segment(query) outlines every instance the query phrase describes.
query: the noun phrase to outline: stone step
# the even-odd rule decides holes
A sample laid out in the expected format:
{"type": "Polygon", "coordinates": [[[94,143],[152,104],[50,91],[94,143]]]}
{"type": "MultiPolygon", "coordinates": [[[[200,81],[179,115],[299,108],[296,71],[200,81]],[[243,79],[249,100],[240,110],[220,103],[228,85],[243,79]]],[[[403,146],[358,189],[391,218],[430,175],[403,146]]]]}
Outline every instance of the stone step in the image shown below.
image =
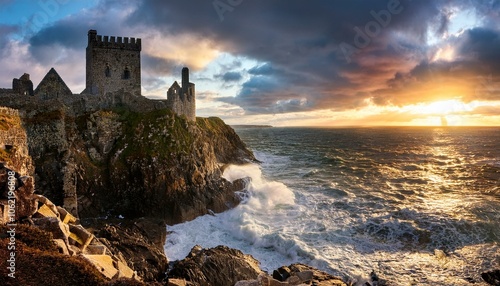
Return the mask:
{"type": "Polygon", "coordinates": [[[113,259],[110,256],[106,255],[83,255],[83,257],[89,261],[92,265],[106,277],[111,280],[116,275],[118,274],[118,270],[115,268],[113,259]]]}

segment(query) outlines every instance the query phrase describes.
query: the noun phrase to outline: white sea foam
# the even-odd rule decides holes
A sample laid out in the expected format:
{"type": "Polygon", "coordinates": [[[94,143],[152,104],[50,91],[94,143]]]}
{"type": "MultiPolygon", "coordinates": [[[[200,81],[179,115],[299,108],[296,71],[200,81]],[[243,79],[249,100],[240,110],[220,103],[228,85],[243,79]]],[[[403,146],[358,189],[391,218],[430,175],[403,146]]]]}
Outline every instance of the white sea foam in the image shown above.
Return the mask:
{"type": "Polygon", "coordinates": [[[192,247],[197,244],[208,248],[223,244],[251,253],[262,262],[264,268],[283,264],[287,261],[295,261],[295,257],[301,252],[299,243],[289,236],[280,234],[278,229],[290,224],[294,214],[301,212],[295,202],[295,195],[289,188],[282,183],[267,180],[262,177],[262,173],[258,165],[251,164],[242,166],[231,166],[226,169],[223,176],[230,181],[247,177],[251,178],[247,191],[249,195],[248,199],[234,209],[213,216],[209,215],[201,217],[189,222],[167,227],[169,233],[165,250],[170,260],[175,260],[184,258],[192,247]]]}
{"type": "MultiPolygon", "coordinates": [[[[465,276],[479,282],[481,271],[497,267],[500,255],[498,227],[498,198],[490,194],[497,192],[499,186],[493,185],[483,190],[487,197],[470,187],[474,179],[467,174],[475,155],[466,160],[447,162],[433,159],[444,151],[454,152],[448,143],[435,154],[429,151],[433,144],[423,140],[405,139],[393,150],[385,146],[400,139],[400,133],[395,133],[388,142],[381,137],[370,144],[381,146],[367,147],[357,143],[367,141],[362,137],[367,134],[374,138],[379,130],[366,130],[362,133],[338,131],[343,137],[320,130],[316,131],[328,144],[294,133],[293,140],[314,146],[299,146],[283,151],[294,130],[268,129],[260,132],[280,132],[275,136],[269,136],[271,143],[259,139],[254,141],[255,153],[262,165],[229,166],[223,176],[230,181],[245,177],[251,178],[246,200],[236,208],[214,216],[208,215],[189,222],[168,227],[166,252],[170,260],[183,259],[196,243],[207,248],[223,244],[252,255],[260,261],[263,269],[270,271],[280,266],[298,262],[305,263],[337,275],[352,277],[361,286],[372,270],[395,285],[470,285],[465,276]],[[335,160],[325,160],[325,155],[330,153],[335,160]],[[313,154],[305,154],[304,150],[314,150],[313,154]],[[388,152],[372,151],[378,148],[388,152]]],[[[478,166],[498,166],[498,156],[493,156],[488,163],[480,162],[478,166]]],[[[412,136],[426,139],[426,131],[418,129],[412,136]]],[[[459,149],[469,141],[457,141],[455,149],[459,149]]],[[[487,154],[482,150],[477,154],[487,154]]]]}

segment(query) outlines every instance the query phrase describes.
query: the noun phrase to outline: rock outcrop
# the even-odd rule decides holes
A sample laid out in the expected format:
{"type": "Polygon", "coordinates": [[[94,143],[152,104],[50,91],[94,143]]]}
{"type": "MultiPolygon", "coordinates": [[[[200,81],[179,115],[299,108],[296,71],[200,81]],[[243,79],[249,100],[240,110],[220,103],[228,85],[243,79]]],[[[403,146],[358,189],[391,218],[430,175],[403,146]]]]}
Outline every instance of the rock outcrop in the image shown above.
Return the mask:
{"type": "MultiPolygon", "coordinates": [[[[68,275],[83,285],[136,285],[165,283],[168,263],[163,251],[166,235],[165,222],[172,224],[192,219],[207,213],[224,211],[237,205],[241,199],[235,193],[245,188],[246,180],[237,180],[231,183],[222,178],[222,171],[227,164],[240,164],[256,160],[233,130],[218,118],[198,118],[196,122],[189,121],[165,109],[138,112],[127,106],[95,110],[79,109],[56,100],[45,108],[31,109],[23,114],[23,122],[17,111],[4,108],[0,123],[1,159],[4,164],[0,165],[0,188],[3,201],[2,205],[3,223],[27,221],[32,225],[22,227],[28,233],[41,233],[44,240],[33,243],[29,239],[20,241],[24,261],[29,258],[49,262],[55,266],[44,266],[44,271],[52,267],[57,276],[46,283],[68,282],[68,275]],[[15,215],[9,217],[9,183],[14,187],[15,215]],[[40,194],[35,193],[33,177],[20,175],[35,173],[40,194]],[[7,168],[5,164],[21,169],[21,174],[7,168]],[[28,152],[28,146],[35,163],[34,169],[28,152]],[[44,249],[50,253],[41,253],[33,247],[44,249]],[[72,277],[71,270],[78,277],[72,277]]],[[[335,277],[301,266],[278,269],[274,278],[262,271],[257,260],[237,250],[221,246],[209,250],[195,246],[186,259],[176,262],[170,272],[168,285],[292,285],[327,282],[331,285],[343,285],[335,277]]],[[[36,277],[27,273],[28,269],[21,269],[26,286],[37,282],[36,277]]]]}
{"type": "Polygon", "coordinates": [[[99,242],[105,245],[114,255],[127,262],[145,282],[164,281],[166,278],[166,273],[168,269],[168,261],[164,253],[163,247],[166,239],[166,228],[162,220],[151,218],[142,218],[132,221],[124,220],[100,221],[94,220],[88,222],[99,242]]]}
{"type": "Polygon", "coordinates": [[[55,205],[44,196],[35,194],[34,186],[31,177],[20,177],[18,173],[4,166],[0,166],[0,174],[8,174],[6,179],[0,178],[0,190],[8,190],[6,197],[4,191],[0,196],[0,201],[8,201],[0,209],[1,224],[11,229],[14,235],[7,237],[13,246],[11,250],[15,250],[16,230],[18,224],[24,221],[30,223],[32,227],[49,234],[48,247],[52,246],[61,254],[68,256],[77,256],[92,266],[107,279],[120,278],[133,278],[137,280],[142,280],[128,265],[126,260],[118,256],[110,249],[85,228],[77,223],[77,219],[64,209],[55,205]]]}
{"type": "Polygon", "coordinates": [[[226,164],[247,162],[255,159],[232,129],[217,118],[199,118],[194,123],[176,115],[167,109],[144,112],[136,112],[127,107],[93,111],[86,110],[77,112],[71,107],[54,105],[48,110],[30,112],[25,115],[24,124],[28,133],[30,152],[34,158],[38,185],[46,197],[69,210],[72,214],[87,217],[123,215],[127,218],[150,217],[162,218],[169,224],[179,223],[210,212],[221,212],[237,205],[241,199],[234,192],[244,189],[244,181],[231,183],[222,178],[222,166],[226,164]]]}
{"type": "Polygon", "coordinates": [[[13,169],[22,174],[32,176],[34,173],[34,169],[32,159],[29,154],[28,143],[28,136],[23,126],[21,117],[18,110],[0,106],[0,161],[9,166],[13,169]]]}
{"type": "Polygon", "coordinates": [[[192,285],[217,286],[232,286],[239,281],[257,278],[262,272],[259,267],[259,262],[249,255],[244,255],[241,251],[222,246],[211,249],[203,249],[199,246],[195,246],[184,260],[179,261],[174,264],[173,268],[169,273],[169,278],[180,279],[184,279],[192,285]]]}
{"type": "MultiPolygon", "coordinates": [[[[126,257],[117,249],[122,243],[113,241],[112,246],[109,240],[97,237],[79,223],[77,218],[63,208],[55,205],[52,201],[36,192],[33,177],[26,175],[33,172],[32,160],[28,153],[27,137],[17,111],[1,108],[0,113],[0,143],[10,148],[1,148],[0,169],[0,220],[2,253],[7,251],[5,258],[14,255],[15,259],[10,262],[2,259],[2,277],[9,277],[4,285],[113,285],[121,283],[128,285],[142,285],[142,278],[136,273],[144,273],[151,282],[156,281],[155,271],[145,270],[139,265],[135,265],[139,271],[130,268],[126,257]],[[10,271],[7,267],[6,262],[14,265],[10,271]],[[23,173],[18,173],[12,166],[19,168],[23,173]],[[36,265],[40,262],[44,265],[36,265]],[[4,273],[7,268],[8,273],[4,273]],[[18,276],[16,281],[16,271],[18,276]]],[[[148,263],[162,268],[160,272],[165,273],[167,260],[162,250],[165,237],[164,223],[150,227],[151,222],[147,220],[134,224],[138,230],[149,229],[142,232],[156,238],[155,242],[142,238],[141,233],[133,233],[133,238],[122,235],[122,239],[128,239],[136,247],[155,254],[146,258],[148,263]]]]}
{"type": "Polygon", "coordinates": [[[348,286],[342,279],[303,264],[293,264],[288,267],[284,266],[274,271],[272,276],[261,270],[259,266],[259,262],[249,255],[245,255],[241,251],[222,246],[210,249],[204,249],[199,246],[195,246],[186,258],[175,263],[169,274],[169,285],[215,286],[269,286],[306,285],[329,286],[348,286]]]}

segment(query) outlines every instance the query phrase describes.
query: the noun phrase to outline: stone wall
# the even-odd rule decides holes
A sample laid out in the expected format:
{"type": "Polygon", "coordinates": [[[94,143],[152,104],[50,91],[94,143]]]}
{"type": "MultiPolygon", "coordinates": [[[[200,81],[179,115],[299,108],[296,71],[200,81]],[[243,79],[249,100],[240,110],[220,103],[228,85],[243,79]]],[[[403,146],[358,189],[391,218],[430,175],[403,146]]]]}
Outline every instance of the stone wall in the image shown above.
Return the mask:
{"type": "Polygon", "coordinates": [[[34,92],[35,95],[41,98],[46,99],[62,97],[71,96],[72,92],[59,75],[53,67],[42,80],[34,92]]]}
{"type": "Polygon", "coordinates": [[[99,95],[104,95],[110,92],[122,91],[130,93],[137,96],[141,95],[141,64],[140,59],[141,43],[140,39],[131,38],[113,37],[97,35],[96,30],[90,30],[88,36],[88,46],[86,52],[87,61],[86,72],[86,88],[84,93],[99,95]]]}
{"type": "Polygon", "coordinates": [[[178,94],[173,94],[168,96],[167,102],[169,107],[177,114],[181,116],[186,116],[187,119],[191,121],[196,121],[196,111],[195,96],[181,96],[178,94]]]}
{"type": "Polygon", "coordinates": [[[167,94],[167,102],[170,108],[177,114],[181,116],[185,116],[188,120],[192,121],[196,121],[196,105],[195,84],[189,82],[189,70],[186,66],[182,70],[182,87],[176,82],[168,89],[167,94]]]}

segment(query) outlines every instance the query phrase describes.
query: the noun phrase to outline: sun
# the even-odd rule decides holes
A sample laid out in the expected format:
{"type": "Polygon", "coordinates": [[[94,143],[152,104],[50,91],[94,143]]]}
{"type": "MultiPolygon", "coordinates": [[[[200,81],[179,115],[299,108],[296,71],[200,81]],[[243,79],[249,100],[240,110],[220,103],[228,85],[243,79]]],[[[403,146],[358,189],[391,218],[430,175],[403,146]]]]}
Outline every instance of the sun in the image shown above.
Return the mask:
{"type": "Polygon", "coordinates": [[[416,106],[415,111],[421,114],[426,114],[440,116],[445,116],[451,114],[455,114],[464,112],[469,109],[466,104],[456,99],[452,99],[448,100],[442,100],[416,106]]]}
{"type": "Polygon", "coordinates": [[[420,118],[416,123],[420,125],[439,126],[446,126],[451,125],[455,126],[465,124],[463,115],[474,108],[458,99],[448,99],[425,103],[421,103],[403,107],[404,111],[420,118]]]}

